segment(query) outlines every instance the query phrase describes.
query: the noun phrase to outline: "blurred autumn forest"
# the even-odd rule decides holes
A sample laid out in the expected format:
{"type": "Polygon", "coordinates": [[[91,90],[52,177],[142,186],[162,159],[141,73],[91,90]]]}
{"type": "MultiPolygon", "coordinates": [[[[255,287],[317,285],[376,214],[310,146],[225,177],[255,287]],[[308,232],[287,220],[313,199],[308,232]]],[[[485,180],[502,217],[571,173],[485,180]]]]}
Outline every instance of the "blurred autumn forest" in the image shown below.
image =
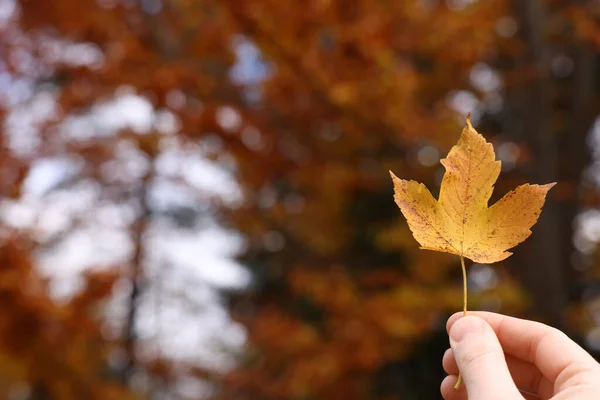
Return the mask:
{"type": "Polygon", "coordinates": [[[1,0],[0,5],[0,113],[2,119],[0,231],[0,400],[130,399],[437,399],[443,374],[440,357],[448,346],[445,319],[463,306],[459,257],[419,250],[395,204],[388,171],[426,183],[435,193],[444,170],[438,161],[456,141],[468,111],[477,129],[493,142],[503,168],[492,202],[519,184],[558,182],[530,239],[515,249],[512,257],[497,265],[469,265],[470,307],[538,319],[565,330],[595,355],[600,354],[600,199],[598,195],[600,143],[600,6],[595,1],[419,0],[320,0],[300,1],[246,0],[1,0]],[[237,272],[236,284],[206,284],[196,273],[200,269],[213,280],[229,268],[237,272]],[[223,247],[221,261],[208,255],[210,246],[223,247]]]}

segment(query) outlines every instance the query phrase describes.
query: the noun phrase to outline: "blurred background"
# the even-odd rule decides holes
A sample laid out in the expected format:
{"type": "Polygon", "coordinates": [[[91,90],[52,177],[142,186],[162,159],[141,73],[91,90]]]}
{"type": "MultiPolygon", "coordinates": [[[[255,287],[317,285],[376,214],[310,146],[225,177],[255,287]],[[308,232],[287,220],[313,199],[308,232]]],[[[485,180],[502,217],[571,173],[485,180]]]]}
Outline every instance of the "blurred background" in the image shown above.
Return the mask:
{"type": "Polygon", "coordinates": [[[0,0],[0,385],[0,400],[255,399],[440,399],[441,357],[448,345],[444,321],[463,306],[459,257],[419,250],[394,202],[389,172],[426,183],[436,197],[443,170],[439,161],[456,141],[469,111],[476,128],[492,142],[503,167],[492,202],[521,183],[557,183],[531,236],[507,261],[493,265],[469,265],[470,309],[490,310],[543,321],[564,330],[596,356],[600,355],[600,70],[600,4],[596,1],[528,0],[0,0]]]}

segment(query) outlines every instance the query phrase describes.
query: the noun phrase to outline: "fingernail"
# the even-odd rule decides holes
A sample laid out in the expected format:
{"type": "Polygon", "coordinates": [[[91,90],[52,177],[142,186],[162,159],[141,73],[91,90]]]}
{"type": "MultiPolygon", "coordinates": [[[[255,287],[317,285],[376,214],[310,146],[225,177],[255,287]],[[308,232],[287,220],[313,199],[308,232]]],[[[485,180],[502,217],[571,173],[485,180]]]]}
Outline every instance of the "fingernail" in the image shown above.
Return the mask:
{"type": "Polygon", "coordinates": [[[481,333],[484,327],[484,322],[479,318],[471,316],[467,316],[461,318],[455,322],[451,328],[449,335],[452,340],[456,342],[459,342],[464,339],[467,335],[481,333]]]}

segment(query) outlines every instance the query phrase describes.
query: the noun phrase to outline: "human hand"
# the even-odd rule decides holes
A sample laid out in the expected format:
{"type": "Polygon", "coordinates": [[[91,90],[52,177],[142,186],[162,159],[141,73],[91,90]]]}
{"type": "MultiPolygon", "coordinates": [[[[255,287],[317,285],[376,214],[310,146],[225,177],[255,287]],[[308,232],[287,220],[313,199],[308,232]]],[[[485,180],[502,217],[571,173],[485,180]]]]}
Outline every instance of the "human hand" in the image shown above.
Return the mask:
{"type": "Polygon", "coordinates": [[[488,312],[472,312],[464,317],[458,313],[449,318],[447,325],[451,348],[447,350],[443,357],[443,368],[449,375],[441,383],[441,393],[445,400],[478,400],[549,399],[555,400],[570,399],[589,400],[600,399],[600,365],[585,351],[563,333],[556,329],[543,324],[488,312]],[[458,391],[453,389],[460,369],[464,383],[458,391]]]}

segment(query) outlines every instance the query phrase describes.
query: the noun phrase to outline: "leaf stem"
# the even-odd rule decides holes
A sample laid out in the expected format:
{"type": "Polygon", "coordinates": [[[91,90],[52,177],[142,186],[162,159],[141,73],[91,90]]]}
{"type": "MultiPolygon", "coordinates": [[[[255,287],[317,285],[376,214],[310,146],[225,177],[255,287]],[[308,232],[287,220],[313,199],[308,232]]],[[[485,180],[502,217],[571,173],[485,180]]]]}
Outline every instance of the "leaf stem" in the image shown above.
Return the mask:
{"type": "Polygon", "coordinates": [[[460,257],[462,270],[463,282],[463,316],[466,316],[467,312],[467,276],[465,264],[463,256],[461,255],[460,257]]]}
{"type": "MultiPolygon", "coordinates": [[[[467,278],[466,269],[463,256],[461,254],[460,257],[462,270],[463,282],[463,316],[467,316],[467,278]]],[[[462,381],[462,377],[460,373],[459,371],[459,373],[458,380],[453,388],[458,391],[460,388],[462,381]]]]}

